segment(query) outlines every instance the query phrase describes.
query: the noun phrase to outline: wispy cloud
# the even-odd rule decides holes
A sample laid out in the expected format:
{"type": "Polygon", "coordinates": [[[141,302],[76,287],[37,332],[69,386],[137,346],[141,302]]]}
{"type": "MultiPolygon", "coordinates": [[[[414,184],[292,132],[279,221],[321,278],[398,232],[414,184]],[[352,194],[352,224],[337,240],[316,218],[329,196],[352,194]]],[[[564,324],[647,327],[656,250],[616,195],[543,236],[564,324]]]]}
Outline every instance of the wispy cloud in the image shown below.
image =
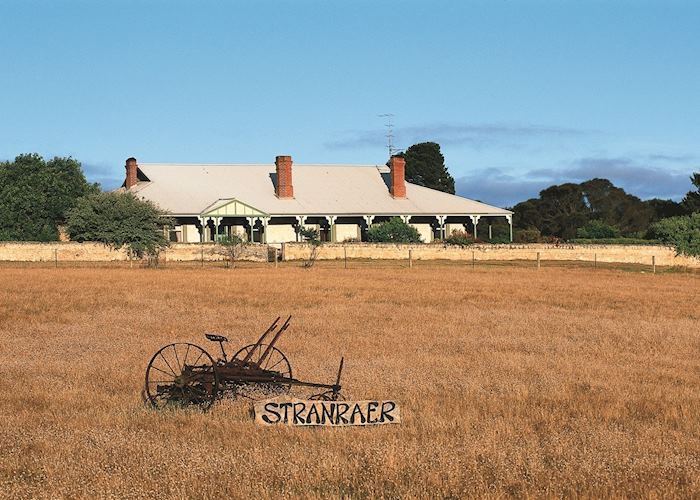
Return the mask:
{"type": "Polygon", "coordinates": [[[521,201],[538,196],[539,191],[551,185],[569,182],[582,182],[596,177],[608,179],[628,192],[643,199],[658,197],[663,198],[679,199],[692,188],[689,178],[692,171],[700,170],[700,166],[682,170],[648,162],[642,162],[629,157],[585,157],[573,161],[564,167],[558,168],[532,169],[524,172],[520,175],[513,175],[500,168],[487,168],[456,179],[457,193],[500,206],[511,206],[521,201]]]}
{"type": "Polygon", "coordinates": [[[652,161],[662,161],[678,163],[685,163],[693,161],[697,158],[693,155],[682,155],[660,154],[648,154],[648,159],[652,161]]]}
{"type": "MultiPolygon", "coordinates": [[[[424,141],[436,141],[443,145],[463,145],[478,149],[493,146],[515,148],[527,140],[531,140],[535,138],[572,137],[591,134],[593,131],[562,127],[531,124],[436,124],[430,125],[398,128],[394,130],[395,141],[400,147],[424,141]]],[[[340,138],[326,142],[325,146],[330,149],[351,149],[371,147],[382,147],[386,141],[386,129],[376,129],[372,130],[363,130],[347,131],[340,138]]]]}

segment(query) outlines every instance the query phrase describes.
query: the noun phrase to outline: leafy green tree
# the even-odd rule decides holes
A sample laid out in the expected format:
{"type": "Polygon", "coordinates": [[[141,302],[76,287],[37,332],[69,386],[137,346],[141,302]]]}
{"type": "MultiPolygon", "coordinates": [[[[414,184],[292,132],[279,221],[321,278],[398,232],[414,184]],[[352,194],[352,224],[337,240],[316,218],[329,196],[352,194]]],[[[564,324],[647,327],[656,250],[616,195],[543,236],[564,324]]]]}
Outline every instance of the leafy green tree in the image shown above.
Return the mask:
{"type": "Polygon", "coordinates": [[[420,234],[416,228],[406,223],[401,218],[395,217],[388,221],[373,225],[367,230],[367,239],[371,242],[411,243],[421,243],[420,234]]]}
{"type": "Polygon", "coordinates": [[[540,193],[540,201],[538,205],[542,219],[540,230],[543,235],[550,235],[568,239],[574,237],[576,229],[588,221],[588,209],[582,195],[580,187],[576,184],[568,183],[547,188],[540,193]]]}
{"type": "Polygon", "coordinates": [[[445,165],[445,160],[440,149],[440,145],[434,142],[425,142],[410,146],[404,153],[399,155],[405,159],[406,163],[406,167],[405,176],[407,182],[453,194],[455,193],[455,182],[445,165]]]}
{"type": "Polygon", "coordinates": [[[539,234],[539,228],[542,227],[542,218],[540,208],[540,200],[537,198],[533,198],[520,203],[509,209],[514,212],[513,221],[514,229],[530,229],[537,228],[539,234]]]}
{"type": "Polygon", "coordinates": [[[143,200],[128,192],[109,192],[93,194],[77,200],[76,206],[68,211],[67,225],[71,239],[78,242],[87,241],[100,242],[115,249],[126,248],[130,258],[139,258],[156,255],[170,244],[164,232],[166,227],[173,225],[173,221],[151,201],[143,200]]]}
{"type": "Polygon", "coordinates": [[[695,191],[691,191],[687,193],[682,202],[682,204],[687,213],[691,213],[700,212],[700,172],[695,172],[690,179],[693,185],[697,188],[695,191]]]}
{"type": "Polygon", "coordinates": [[[610,225],[600,220],[591,220],[582,227],[577,230],[576,238],[591,239],[597,239],[616,238],[620,237],[620,230],[616,227],[610,225]]]}
{"type": "Polygon", "coordinates": [[[41,241],[54,241],[58,239],[58,225],[63,224],[68,210],[75,206],[77,199],[88,194],[99,192],[99,186],[86,181],[79,162],[71,158],[54,158],[46,162],[39,154],[24,154],[16,157],[14,161],[0,163],[0,240],[41,241]]]}
{"type": "Polygon", "coordinates": [[[609,226],[619,228],[619,233],[625,236],[639,236],[645,234],[651,222],[653,215],[652,209],[637,197],[627,193],[621,188],[614,186],[609,180],[597,178],[581,183],[580,185],[584,199],[588,208],[588,217],[592,220],[600,220],[609,226]]]}
{"type": "Polygon", "coordinates": [[[651,236],[675,247],[677,253],[692,256],[700,256],[700,211],[687,216],[674,217],[662,220],[652,225],[650,229],[651,236]]]}
{"type": "Polygon", "coordinates": [[[687,212],[682,204],[669,199],[669,200],[654,198],[643,202],[652,212],[651,223],[656,222],[662,219],[678,216],[685,215],[687,212]]]}

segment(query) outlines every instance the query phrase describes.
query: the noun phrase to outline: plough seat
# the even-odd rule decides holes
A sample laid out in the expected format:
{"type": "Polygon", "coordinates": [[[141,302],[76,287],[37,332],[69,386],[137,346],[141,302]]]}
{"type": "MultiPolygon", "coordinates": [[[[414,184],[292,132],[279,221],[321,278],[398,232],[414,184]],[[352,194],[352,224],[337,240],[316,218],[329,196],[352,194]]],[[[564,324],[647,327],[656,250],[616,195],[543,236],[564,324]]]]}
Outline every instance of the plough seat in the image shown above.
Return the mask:
{"type": "Polygon", "coordinates": [[[227,338],[223,336],[215,334],[205,334],[205,337],[209,340],[213,342],[228,342],[227,338]]]}

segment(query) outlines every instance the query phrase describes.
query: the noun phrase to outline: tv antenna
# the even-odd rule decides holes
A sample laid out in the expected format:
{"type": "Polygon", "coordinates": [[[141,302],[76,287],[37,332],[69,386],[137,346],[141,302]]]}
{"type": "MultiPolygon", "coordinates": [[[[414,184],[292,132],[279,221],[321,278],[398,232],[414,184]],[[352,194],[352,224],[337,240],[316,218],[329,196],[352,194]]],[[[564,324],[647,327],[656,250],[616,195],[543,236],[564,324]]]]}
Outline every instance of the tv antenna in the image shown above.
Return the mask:
{"type": "Polygon", "coordinates": [[[389,157],[393,156],[393,155],[400,150],[394,146],[394,136],[393,132],[394,126],[393,119],[395,115],[391,113],[385,113],[377,116],[385,119],[385,126],[387,130],[385,136],[387,140],[387,148],[389,153],[389,157]]]}

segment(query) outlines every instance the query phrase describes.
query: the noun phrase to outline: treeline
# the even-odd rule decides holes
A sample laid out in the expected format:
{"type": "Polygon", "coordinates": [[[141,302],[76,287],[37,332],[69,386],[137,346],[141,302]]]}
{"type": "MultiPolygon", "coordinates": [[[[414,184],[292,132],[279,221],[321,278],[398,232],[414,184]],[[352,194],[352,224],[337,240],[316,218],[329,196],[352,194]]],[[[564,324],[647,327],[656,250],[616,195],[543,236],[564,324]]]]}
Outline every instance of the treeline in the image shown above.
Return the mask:
{"type": "Polygon", "coordinates": [[[140,199],[128,192],[103,192],[98,184],[88,183],[79,162],[72,158],[56,157],[47,161],[38,154],[25,154],[16,157],[13,161],[0,162],[0,241],[38,241],[42,242],[59,240],[62,233],[73,241],[94,241],[103,243],[116,249],[125,248],[131,257],[156,256],[160,250],[169,244],[164,234],[164,228],[173,223],[165,213],[152,203],[140,199]]]}
{"type": "Polygon", "coordinates": [[[596,178],[582,183],[567,183],[549,187],[541,191],[538,197],[517,204],[511,209],[514,213],[513,219],[517,238],[522,241],[557,238],[562,240],[628,238],[635,239],[654,239],[658,237],[656,233],[657,222],[674,217],[687,216],[700,211],[700,173],[696,173],[691,176],[691,180],[696,190],[688,192],[681,202],[660,199],[642,200],[618,187],[608,180],[596,178]]]}

